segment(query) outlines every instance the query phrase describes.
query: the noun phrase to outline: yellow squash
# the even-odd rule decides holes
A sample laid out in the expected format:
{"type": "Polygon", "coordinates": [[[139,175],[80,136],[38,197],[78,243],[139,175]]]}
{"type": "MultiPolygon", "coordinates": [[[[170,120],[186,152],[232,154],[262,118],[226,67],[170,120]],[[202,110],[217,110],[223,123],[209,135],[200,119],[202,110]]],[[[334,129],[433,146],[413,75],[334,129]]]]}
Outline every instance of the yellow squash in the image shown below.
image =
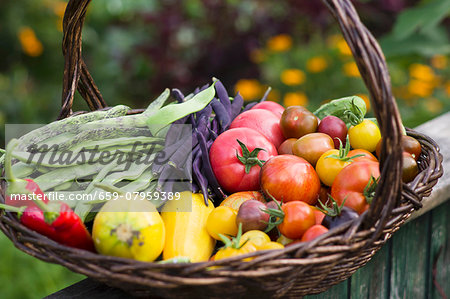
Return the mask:
{"type": "Polygon", "coordinates": [[[188,257],[191,262],[199,262],[209,260],[214,248],[216,242],[208,233],[206,229],[206,224],[209,214],[214,208],[213,203],[209,200],[208,208],[204,202],[204,198],[202,194],[194,194],[190,192],[181,192],[179,200],[168,201],[163,208],[161,215],[165,226],[166,238],[163,254],[163,260],[178,257],[188,257]]]}

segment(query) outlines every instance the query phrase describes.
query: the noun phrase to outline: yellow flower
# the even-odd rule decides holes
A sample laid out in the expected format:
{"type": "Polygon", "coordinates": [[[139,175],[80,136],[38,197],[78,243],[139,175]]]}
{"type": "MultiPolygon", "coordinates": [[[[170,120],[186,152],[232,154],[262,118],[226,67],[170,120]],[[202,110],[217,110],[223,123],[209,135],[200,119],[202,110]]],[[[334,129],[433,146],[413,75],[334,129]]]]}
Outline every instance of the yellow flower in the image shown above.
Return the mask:
{"type": "Polygon", "coordinates": [[[236,83],[235,88],[235,92],[239,92],[244,99],[245,101],[249,101],[253,100],[257,98],[261,95],[262,87],[259,82],[255,79],[241,79],[236,83]]]}
{"type": "Polygon", "coordinates": [[[270,38],[267,42],[267,48],[272,51],[275,52],[283,52],[289,50],[292,46],[292,39],[289,35],[285,34],[280,34],[270,38]]]}
{"type": "Polygon", "coordinates": [[[36,36],[33,30],[29,27],[21,27],[18,33],[18,37],[22,47],[23,52],[27,55],[32,57],[36,57],[41,55],[43,51],[43,46],[42,44],[36,36]]]}
{"type": "Polygon", "coordinates": [[[324,70],[328,67],[328,64],[326,60],[323,56],[317,56],[310,58],[306,63],[306,67],[309,72],[314,73],[322,72],[324,70]]]}
{"type": "Polygon", "coordinates": [[[426,99],[425,104],[426,109],[431,112],[433,113],[437,113],[441,112],[443,108],[443,104],[438,100],[435,98],[428,98],[430,99],[426,99]]]}
{"type": "Polygon", "coordinates": [[[283,103],[285,107],[292,106],[306,106],[308,103],[308,99],[306,95],[302,92],[288,92],[290,93],[286,93],[284,97],[283,103]]]}
{"type": "Polygon", "coordinates": [[[344,38],[341,38],[341,39],[337,41],[336,46],[341,54],[344,55],[348,56],[352,55],[352,54],[351,50],[346,41],[344,38]]]}
{"type": "Polygon", "coordinates": [[[353,77],[360,77],[360,74],[357,66],[355,62],[348,62],[343,65],[343,71],[346,76],[353,77]]]}
{"type": "Polygon", "coordinates": [[[444,69],[447,67],[448,63],[447,57],[443,55],[436,55],[431,58],[431,65],[435,68],[440,69],[444,69]]]}
{"type": "Polygon", "coordinates": [[[366,105],[366,110],[369,111],[371,107],[370,99],[369,99],[368,95],[364,94],[356,94],[356,96],[357,96],[364,100],[364,101],[366,105]]]}
{"type": "Polygon", "coordinates": [[[303,83],[305,80],[305,74],[302,70],[296,69],[286,69],[281,73],[280,78],[282,83],[289,86],[299,85],[303,83]]]}
{"type": "Polygon", "coordinates": [[[433,87],[434,87],[432,83],[419,80],[415,79],[411,79],[408,85],[408,91],[413,95],[425,98],[431,96],[433,92],[433,87]]]}
{"type": "Polygon", "coordinates": [[[266,59],[264,51],[261,49],[253,49],[250,53],[250,59],[253,63],[257,64],[262,63],[266,59]]]}
{"type": "Polygon", "coordinates": [[[411,78],[427,82],[431,82],[436,80],[436,77],[432,68],[427,65],[415,63],[410,66],[409,69],[410,76],[411,78]]]}

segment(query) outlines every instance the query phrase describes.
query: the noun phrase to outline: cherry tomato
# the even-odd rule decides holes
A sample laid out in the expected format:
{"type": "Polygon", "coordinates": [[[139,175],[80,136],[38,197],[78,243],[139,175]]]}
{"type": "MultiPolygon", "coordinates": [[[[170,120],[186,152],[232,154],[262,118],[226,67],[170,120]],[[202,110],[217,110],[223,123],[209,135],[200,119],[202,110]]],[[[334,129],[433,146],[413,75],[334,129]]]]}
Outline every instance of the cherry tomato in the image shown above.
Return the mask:
{"type": "Polygon", "coordinates": [[[314,212],[311,206],[304,202],[300,201],[293,201],[282,204],[281,208],[284,214],[283,220],[278,226],[280,233],[288,238],[293,239],[299,239],[311,226],[315,225],[315,217],[314,212]]]}
{"type": "Polygon", "coordinates": [[[295,201],[303,201],[309,204],[315,204],[317,200],[320,189],[320,180],[312,165],[302,158],[291,155],[280,155],[271,158],[263,165],[261,172],[261,188],[265,194],[276,199],[276,200],[284,202],[295,201]]]}
{"type": "Polygon", "coordinates": [[[327,151],[321,155],[316,164],[315,168],[321,182],[326,185],[330,187],[338,174],[343,168],[351,163],[351,161],[346,161],[333,157],[331,157],[332,155],[339,156],[339,150],[334,149],[327,151]]]}
{"type": "Polygon", "coordinates": [[[297,138],[287,138],[278,148],[278,153],[279,155],[286,154],[293,154],[293,146],[294,144],[297,140],[297,138]]]}
{"type": "Polygon", "coordinates": [[[241,192],[237,192],[232,194],[223,200],[220,204],[220,206],[228,206],[232,208],[237,211],[239,210],[240,205],[244,202],[248,200],[257,200],[263,203],[267,203],[260,191],[242,191],[241,192]]]}
{"type": "Polygon", "coordinates": [[[331,188],[331,195],[337,203],[340,206],[345,199],[345,206],[349,207],[356,211],[359,215],[369,208],[369,204],[366,198],[372,196],[369,186],[375,183],[371,178],[378,179],[380,174],[378,162],[366,161],[352,163],[344,168],[340,172],[336,177],[331,188]]]}
{"type": "Polygon", "coordinates": [[[226,236],[235,236],[238,232],[238,226],[236,225],[236,221],[237,211],[229,207],[225,206],[220,206],[213,209],[210,213],[207,220],[206,224],[206,228],[208,232],[213,238],[217,240],[221,240],[219,234],[226,236]]]}
{"type": "Polygon", "coordinates": [[[322,225],[318,224],[316,224],[309,228],[303,235],[300,240],[300,242],[305,242],[310,241],[327,232],[328,232],[328,229],[322,225]]]}
{"type": "Polygon", "coordinates": [[[402,177],[402,181],[406,183],[411,182],[416,176],[419,172],[418,166],[416,161],[413,156],[409,153],[407,152],[403,152],[403,160],[402,177]]]}
{"type": "MultiPolygon", "coordinates": [[[[412,137],[411,136],[403,135],[401,141],[402,148],[404,152],[407,152],[411,154],[416,161],[419,159],[421,152],[421,145],[419,141],[412,137]]],[[[383,138],[381,138],[377,145],[376,150],[376,154],[379,159],[381,152],[381,147],[383,140],[383,138]]]]}
{"type": "Polygon", "coordinates": [[[314,207],[313,208],[313,209],[315,217],[315,224],[321,224],[323,220],[326,215],[321,211],[318,209],[314,207]]]}
{"type": "Polygon", "coordinates": [[[360,123],[356,125],[349,128],[348,133],[350,144],[352,148],[357,149],[364,149],[370,152],[374,152],[378,143],[381,138],[381,134],[379,129],[377,125],[373,122],[367,119],[365,119],[360,123]]]}
{"type": "Polygon", "coordinates": [[[267,243],[271,242],[269,236],[265,233],[259,230],[250,230],[243,234],[241,238],[241,243],[245,242],[246,241],[250,242],[259,250],[260,247],[267,243]]]}
{"type": "Polygon", "coordinates": [[[338,149],[340,145],[339,139],[343,145],[345,145],[347,133],[347,127],[344,121],[337,117],[332,115],[330,115],[323,118],[320,122],[317,129],[318,132],[327,134],[332,138],[335,148],[338,149]]]}
{"type": "MultiPolygon", "coordinates": [[[[243,246],[239,247],[224,247],[218,250],[218,251],[215,255],[214,259],[215,261],[227,258],[241,255],[257,251],[257,248],[250,242],[246,242],[243,246]]],[[[245,261],[249,261],[253,258],[247,258],[243,260],[245,261]]]]}
{"type": "Polygon", "coordinates": [[[257,104],[249,110],[258,109],[263,109],[268,110],[275,114],[280,118],[285,109],[283,106],[275,102],[271,101],[265,101],[257,104]]]}
{"type": "Polygon", "coordinates": [[[363,160],[369,161],[378,162],[377,158],[370,152],[366,150],[362,149],[353,149],[355,150],[350,150],[347,156],[350,157],[355,157],[350,160],[353,162],[365,161],[363,160]],[[356,157],[358,155],[362,155],[363,156],[356,157]]]}
{"type": "Polygon", "coordinates": [[[316,116],[305,108],[301,106],[291,106],[286,108],[281,117],[280,123],[282,132],[286,138],[299,138],[306,134],[316,132],[318,124],[318,120],[316,116]]]}
{"type": "Polygon", "coordinates": [[[262,230],[266,229],[270,216],[269,214],[263,211],[268,207],[263,203],[259,201],[255,200],[248,200],[241,204],[237,214],[236,220],[236,224],[238,227],[241,222],[242,226],[242,231],[245,232],[253,230],[262,230]]]}
{"type": "Polygon", "coordinates": [[[257,131],[266,137],[277,149],[285,139],[281,130],[280,125],[280,117],[276,115],[272,112],[264,109],[251,109],[240,114],[233,120],[229,128],[231,129],[236,128],[241,128],[243,127],[253,129],[257,131]]]}
{"type": "Polygon", "coordinates": [[[284,248],[283,244],[276,242],[270,241],[272,242],[268,242],[262,245],[257,248],[259,250],[271,250],[282,249],[284,248]]]}
{"type": "Polygon", "coordinates": [[[277,155],[276,147],[265,137],[253,129],[245,128],[237,128],[228,130],[218,136],[212,145],[210,151],[210,160],[212,168],[220,186],[228,193],[234,193],[240,191],[260,190],[260,171],[261,167],[255,163],[250,169],[247,174],[246,167],[236,156],[243,156],[242,149],[237,140],[241,142],[247,147],[249,152],[253,152],[257,147],[265,150],[261,150],[256,154],[259,160],[265,161],[273,156],[277,155]]]}
{"type": "Polygon", "coordinates": [[[296,141],[292,147],[292,151],[294,155],[304,158],[306,160],[314,166],[315,166],[317,161],[323,153],[329,150],[334,149],[334,144],[332,139],[329,135],[322,133],[310,133],[303,136],[296,141]]]}

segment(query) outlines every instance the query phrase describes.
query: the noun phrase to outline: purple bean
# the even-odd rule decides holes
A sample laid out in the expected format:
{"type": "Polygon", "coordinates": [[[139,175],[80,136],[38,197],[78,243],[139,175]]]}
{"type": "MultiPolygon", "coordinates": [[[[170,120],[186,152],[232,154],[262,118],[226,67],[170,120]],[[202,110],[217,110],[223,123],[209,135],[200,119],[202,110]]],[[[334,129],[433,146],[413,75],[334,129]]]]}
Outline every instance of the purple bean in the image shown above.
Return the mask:
{"type": "Polygon", "coordinates": [[[202,160],[200,155],[196,155],[193,160],[193,166],[192,164],[193,172],[193,177],[196,182],[197,183],[199,188],[202,192],[204,196],[204,201],[207,206],[208,206],[208,190],[207,192],[208,181],[206,177],[202,174],[201,170],[201,166],[202,160]]]}
{"type": "Polygon", "coordinates": [[[177,102],[182,103],[184,102],[184,99],[185,97],[182,92],[178,89],[174,88],[173,90],[172,88],[172,95],[175,99],[177,102]]]}
{"type": "Polygon", "coordinates": [[[241,112],[244,101],[242,97],[239,93],[237,93],[231,105],[231,119],[234,120],[237,116],[241,112]]]}
{"type": "Polygon", "coordinates": [[[204,136],[196,130],[195,130],[200,147],[201,151],[202,168],[205,173],[206,176],[210,186],[214,192],[219,198],[223,199],[224,194],[221,190],[220,186],[214,174],[209,158],[209,152],[207,142],[204,136]]]}
{"type": "Polygon", "coordinates": [[[215,131],[208,127],[209,134],[211,139],[214,140],[218,137],[217,133],[215,131]]]}
{"type": "Polygon", "coordinates": [[[212,108],[211,104],[208,104],[205,108],[196,113],[196,119],[200,119],[203,116],[205,116],[209,118],[211,116],[212,112],[212,108]]]}
{"type": "Polygon", "coordinates": [[[229,115],[226,109],[223,105],[218,99],[214,98],[211,103],[212,107],[215,111],[216,117],[219,121],[220,127],[220,132],[222,132],[226,130],[229,126],[231,122],[230,116],[229,115]]]}
{"type": "Polygon", "coordinates": [[[230,117],[231,117],[231,103],[227,92],[224,86],[220,81],[216,81],[215,86],[216,93],[220,101],[224,107],[230,117]]]}
{"type": "Polygon", "coordinates": [[[248,104],[247,104],[242,111],[243,112],[250,110],[252,108],[257,104],[259,103],[257,102],[253,102],[248,104]]]}

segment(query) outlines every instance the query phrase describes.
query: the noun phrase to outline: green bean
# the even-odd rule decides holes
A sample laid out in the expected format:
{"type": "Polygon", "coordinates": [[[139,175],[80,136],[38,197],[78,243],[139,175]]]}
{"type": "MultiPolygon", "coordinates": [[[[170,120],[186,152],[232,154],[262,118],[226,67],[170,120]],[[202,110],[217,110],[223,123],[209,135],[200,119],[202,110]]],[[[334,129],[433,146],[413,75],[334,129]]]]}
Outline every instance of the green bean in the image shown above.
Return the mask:
{"type": "Polygon", "coordinates": [[[145,171],[140,177],[121,187],[125,192],[135,192],[143,190],[148,187],[149,187],[152,180],[154,178],[152,173],[150,172],[152,171],[145,171]]]}
{"type": "Polygon", "coordinates": [[[43,141],[47,139],[61,134],[62,133],[67,132],[67,130],[72,130],[82,124],[88,123],[97,120],[107,118],[117,117],[122,115],[126,115],[127,111],[131,108],[123,105],[119,105],[114,107],[107,111],[96,111],[84,114],[78,115],[61,120],[53,122],[47,125],[32,131],[19,138],[21,142],[18,149],[23,149],[21,145],[25,145],[35,144],[43,141]]]}
{"type": "Polygon", "coordinates": [[[86,193],[90,193],[94,188],[96,183],[101,182],[108,174],[110,172],[116,167],[118,166],[118,165],[117,161],[113,161],[115,162],[110,163],[100,170],[100,171],[95,177],[86,189],[85,191],[86,193]]]}
{"type": "Polygon", "coordinates": [[[87,164],[83,165],[76,165],[68,167],[56,169],[48,173],[46,173],[38,177],[34,180],[41,188],[44,191],[49,190],[68,181],[72,181],[76,179],[88,176],[99,172],[105,166],[98,164],[87,164]]]}
{"type": "Polygon", "coordinates": [[[188,101],[181,103],[168,105],[160,109],[148,117],[146,122],[152,134],[156,135],[158,131],[175,121],[185,116],[201,110],[207,106],[211,101],[214,98],[215,92],[214,86],[216,81],[209,87],[195,95],[193,98],[188,101]]]}
{"type": "Polygon", "coordinates": [[[67,190],[71,188],[74,182],[74,181],[70,180],[72,181],[68,181],[61,184],[53,188],[54,191],[60,191],[67,190]]]}
{"type": "MultiPolygon", "coordinates": [[[[144,172],[146,170],[152,166],[152,164],[146,163],[142,163],[140,164],[134,164],[126,170],[119,172],[115,172],[110,174],[106,177],[104,178],[102,182],[106,182],[110,184],[114,185],[121,181],[126,180],[138,180],[139,178],[144,172]]],[[[154,154],[149,157],[149,161],[152,161],[155,156],[155,154],[154,154]]]]}
{"type": "Polygon", "coordinates": [[[36,168],[25,163],[21,162],[18,162],[13,165],[12,166],[12,171],[17,178],[23,178],[28,177],[37,170],[36,169],[36,168]]]}

